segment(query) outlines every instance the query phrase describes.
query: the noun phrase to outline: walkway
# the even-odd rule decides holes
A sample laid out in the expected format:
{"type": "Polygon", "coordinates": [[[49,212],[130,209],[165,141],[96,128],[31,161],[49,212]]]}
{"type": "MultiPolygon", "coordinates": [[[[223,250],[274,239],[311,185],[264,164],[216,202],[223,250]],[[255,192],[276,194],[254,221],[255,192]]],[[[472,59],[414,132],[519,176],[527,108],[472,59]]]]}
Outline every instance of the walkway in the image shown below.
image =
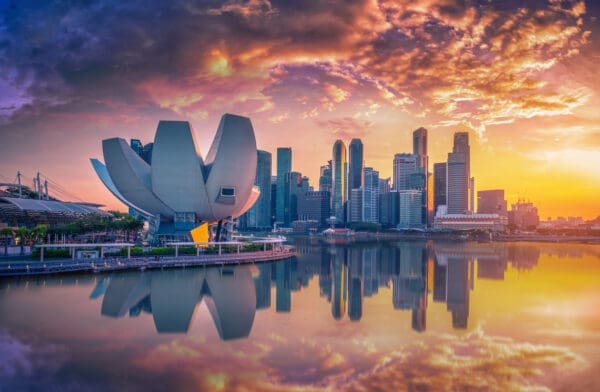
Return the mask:
{"type": "Polygon", "coordinates": [[[138,270],[153,269],[177,268],[262,262],[286,259],[296,255],[295,251],[287,247],[277,250],[220,254],[183,256],[149,256],[128,258],[124,257],[108,257],[88,260],[74,259],[64,259],[40,262],[32,261],[25,261],[10,263],[0,263],[0,277],[44,275],[65,273],[88,272],[96,273],[140,269],[138,270]]]}

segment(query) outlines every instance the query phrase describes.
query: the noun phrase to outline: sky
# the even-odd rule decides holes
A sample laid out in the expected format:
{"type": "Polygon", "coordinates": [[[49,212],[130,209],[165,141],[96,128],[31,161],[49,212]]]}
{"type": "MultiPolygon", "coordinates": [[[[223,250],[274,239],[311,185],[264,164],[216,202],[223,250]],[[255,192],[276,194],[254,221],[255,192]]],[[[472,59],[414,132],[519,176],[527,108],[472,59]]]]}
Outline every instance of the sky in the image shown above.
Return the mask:
{"type": "Polygon", "coordinates": [[[171,1],[158,5],[140,1],[48,2],[0,0],[0,182],[14,180],[17,169],[32,178],[38,170],[83,200],[104,203],[109,208],[125,209],[96,178],[88,158],[102,158],[101,140],[108,137],[138,138],[151,143],[159,119],[188,120],[194,128],[201,153],[206,154],[223,112],[251,117],[259,148],[274,153],[279,145],[293,148],[293,169],[310,177],[312,185],[318,185],[319,167],[331,159],[333,142],[339,138],[347,144],[355,137],[363,139],[365,164],[379,170],[381,177],[391,177],[393,154],[412,151],[412,131],[422,126],[428,129],[430,172],[435,162],[446,161],[454,131],[470,132],[471,164],[476,190],[504,188],[509,204],[521,198],[535,202],[542,218],[561,216],[600,216],[600,78],[596,69],[600,56],[600,2],[588,1],[330,1],[171,1]]]}

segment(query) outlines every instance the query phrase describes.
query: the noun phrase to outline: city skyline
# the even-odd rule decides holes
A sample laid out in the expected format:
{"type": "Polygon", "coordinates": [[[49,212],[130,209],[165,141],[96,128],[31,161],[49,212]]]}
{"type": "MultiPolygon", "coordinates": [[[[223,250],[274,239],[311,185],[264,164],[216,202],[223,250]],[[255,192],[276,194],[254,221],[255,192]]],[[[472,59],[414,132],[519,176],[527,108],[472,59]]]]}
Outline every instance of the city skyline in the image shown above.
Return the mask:
{"type": "Polygon", "coordinates": [[[429,173],[434,163],[445,162],[455,132],[469,131],[471,176],[476,178],[475,190],[504,189],[509,206],[520,198],[534,201],[542,217],[579,216],[589,219],[599,215],[596,198],[600,191],[600,118],[596,108],[600,102],[600,82],[594,70],[600,51],[597,20],[600,4],[590,1],[483,4],[431,1],[424,5],[367,1],[350,6],[312,4],[306,7],[272,2],[227,3],[219,6],[181,4],[150,9],[134,3],[116,6],[105,0],[96,7],[44,5],[32,8],[21,2],[0,5],[1,42],[0,87],[4,93],[0,100],[0,181],[11,181],[18,170],[31,176],[39,169],[84,200],[104,203],[109,208],[125,210],[102,186],[87,163],[87,157],[101,155],[101,140],[115,134],[149,143],[159,120],[189,120],[195,129],[201,152],[205,155],[221,115],[226,112],[249,116],[254,123],[258,147],[274,155],[278,146],[293,148],[292,169],[309,177],[316,188],[320,167],[331,158],[331,145],[340,138],[347,146],[354,137],[363,140],[365,165],[379,171],[381,178],[391,177],[393,154],[412,151],[411,133],[422,126],[428,130],[429,173]]]}

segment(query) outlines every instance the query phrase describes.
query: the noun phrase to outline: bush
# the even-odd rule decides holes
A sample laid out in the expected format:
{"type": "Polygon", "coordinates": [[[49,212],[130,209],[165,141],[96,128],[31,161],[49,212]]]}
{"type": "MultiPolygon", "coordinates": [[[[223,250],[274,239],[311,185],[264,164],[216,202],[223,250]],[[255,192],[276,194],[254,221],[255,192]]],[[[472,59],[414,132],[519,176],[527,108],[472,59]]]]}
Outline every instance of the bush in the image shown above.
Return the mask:
{"type": "MultiPolygon", "coordinates": [[[[45,249],[44,252],[44,259],[61,258],[70,258],[71,256],[69,252],[69,249],[62,249],[58,248],[60,249],[45,249]]],[[[40,258],[40,248],[35,248],[31,253],[31,257],[34,258],[40,258]]]]}

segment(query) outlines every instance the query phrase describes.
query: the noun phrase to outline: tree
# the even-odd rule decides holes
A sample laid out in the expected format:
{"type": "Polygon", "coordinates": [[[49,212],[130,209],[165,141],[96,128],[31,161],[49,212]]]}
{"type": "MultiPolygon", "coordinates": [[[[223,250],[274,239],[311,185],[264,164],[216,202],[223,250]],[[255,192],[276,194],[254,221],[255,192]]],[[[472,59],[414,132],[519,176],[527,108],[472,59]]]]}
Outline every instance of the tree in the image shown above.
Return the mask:
{"type": "Polygon", "coordinates": [[[15,231],[15,235],[19,238],[20,252],[21,255],[24,255],[24,250],[25,242],[27,238],[30,234],[30,230],[25,227],[18,227],[15,231]]]}

